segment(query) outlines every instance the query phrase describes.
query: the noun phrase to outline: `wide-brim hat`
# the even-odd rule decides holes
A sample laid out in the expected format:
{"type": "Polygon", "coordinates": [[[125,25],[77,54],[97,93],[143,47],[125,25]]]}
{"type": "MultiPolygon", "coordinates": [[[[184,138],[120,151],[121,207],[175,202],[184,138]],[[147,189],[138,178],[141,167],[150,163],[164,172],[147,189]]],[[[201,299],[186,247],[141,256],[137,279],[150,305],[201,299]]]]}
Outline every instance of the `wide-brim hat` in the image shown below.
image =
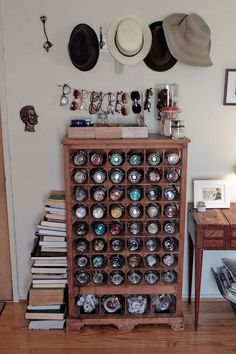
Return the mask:
{"type": "Polygon", "coordinates": [[[211,40],[210,38],[211,34],[210,29],[204,20],[198,15],[193,13],[189,15],[181,13],[178,13],[167,16],[163,21],[163,27],[166,40],[170,51],[173,56],[179,61],[186,64],[196,66],[212,66],[212,61],[210,55],[211,40]]]}
{"type": "Polygon", "coordinates": [[[106,40],[107,38],[107,46],[110,53],[119,63],[129,65],[133,65],[138,63],[142,61],[147,55],[150,49],[152,41],[152,35],[148,25],[141,19],[137,17],[133,16],[124,16],[118,18],[112,22],[107,31],[106,40]]]}
{"type": "Polygon", "coordinates": [[[68,46],[69,54],[71,60],[74,66],[80,70],[84,71],[88,71],[92,69],[96,65],[99,55],[99,44],[97,36],[95,32],[89,25],[85,24],[78,24],[73,30],[70,37],[68,46]]]}
{"type": "Polygon", "coordinates": [[[153,70],[158,71],[164,71],[168,70],[174,66],[176,64],[177,60],[171,54],[166,41],[165,36],[162,25],[162,21],[158,21],[149,25],[152,35],[152,44],[149,52],[144,61],[147,66],[153,70]]]}

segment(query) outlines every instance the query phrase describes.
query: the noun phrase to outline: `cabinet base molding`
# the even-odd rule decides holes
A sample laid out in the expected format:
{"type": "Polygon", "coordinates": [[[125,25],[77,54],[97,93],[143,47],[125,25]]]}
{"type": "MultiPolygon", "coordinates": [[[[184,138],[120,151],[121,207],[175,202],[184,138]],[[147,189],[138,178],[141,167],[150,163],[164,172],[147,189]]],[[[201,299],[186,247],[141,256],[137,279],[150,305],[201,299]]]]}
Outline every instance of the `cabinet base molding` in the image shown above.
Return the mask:
{"type": "Polygon", "coordinates": [[[82,319],[73,319],[67,318],[67,330],[72,331],[80,330],[83,326],[88,325],[112,325],[116,326],[120,330],[125,331],[129,331],[133,330],[135,326],[142,325],[147,325],[166,324],[170,326],[174,330],[184,330],[184,318],[182,313],[181,315],[174,317],[169,317],[169,315],[165,317],[162,316],[157,318],[133,318],[135,319],[127,318],[129,319],[121,318],[99,318],[101,319],[94,318],[88,319],[90,318],[82,319]]]}

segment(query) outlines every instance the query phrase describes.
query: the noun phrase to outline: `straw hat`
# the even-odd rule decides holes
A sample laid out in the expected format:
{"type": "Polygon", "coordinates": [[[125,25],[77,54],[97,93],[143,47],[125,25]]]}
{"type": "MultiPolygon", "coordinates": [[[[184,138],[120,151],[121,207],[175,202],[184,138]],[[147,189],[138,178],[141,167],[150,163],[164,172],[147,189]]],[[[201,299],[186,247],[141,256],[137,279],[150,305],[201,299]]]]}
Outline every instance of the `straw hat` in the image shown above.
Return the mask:
{"type": "Polygon", "coordinates": [[[113,21],[109,27],[106,35],[108,49],[111,55],[120,63],[128,65],[132,65],[136,64],[140,62],[145,58],[149,51],[151,46],[152,38],[151,32],[147,24],[141,19],[137,17],[133,16],[126,16],[124,17],[120,17],[113,21]]]}
{"type": "Polygon", "coordinates": [[[177,61],[171,54],[167,45],[162,25],[162,21],[158,21],[149,25],[150,28],[152,33],[152,43],[151,48],[148,54],[144,60],[145,64],[150,68],[153,70],[162,72],[163,71],[169,70],[171,68],[175,65],[177,61]]]}
{"type": "Polygon", "coordinates": [[[178,13],[167,16],[163,21],[163,28],[168,46],[171,53],[177,60],[188,65],[199,66],[203,67],[212,65],[212,61],[209,54],[210,52],[211,41],[210,38],[211,34],[210,30],[208,26],[202,18],[198,15],[193,13],[189,15],[178,13]]]}

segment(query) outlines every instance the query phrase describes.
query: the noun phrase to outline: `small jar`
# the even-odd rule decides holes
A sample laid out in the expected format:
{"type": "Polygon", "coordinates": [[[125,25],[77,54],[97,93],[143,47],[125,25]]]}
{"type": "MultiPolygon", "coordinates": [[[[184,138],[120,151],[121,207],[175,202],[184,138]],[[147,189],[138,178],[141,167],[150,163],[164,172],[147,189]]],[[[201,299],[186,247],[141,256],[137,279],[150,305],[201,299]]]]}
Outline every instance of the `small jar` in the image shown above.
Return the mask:
{"type": "Polygon", "coordinates": [[[175,139],[180,139],[184,138],[184,127],[185,129],[184,121],[180,120],[176,120],[172,121],[172,138],[175,139]]]}
{"type": "Polygon", "coordinates": [[[166,106],[168,107],[164,107],[161,109],[162,113],[163,135],[163,136],[170,137],[173,135],[172,128],[173,121],[176,121],[178,116],[178,112],[179,114],[181,111],[178,107],[174,107],[166,106]]]}

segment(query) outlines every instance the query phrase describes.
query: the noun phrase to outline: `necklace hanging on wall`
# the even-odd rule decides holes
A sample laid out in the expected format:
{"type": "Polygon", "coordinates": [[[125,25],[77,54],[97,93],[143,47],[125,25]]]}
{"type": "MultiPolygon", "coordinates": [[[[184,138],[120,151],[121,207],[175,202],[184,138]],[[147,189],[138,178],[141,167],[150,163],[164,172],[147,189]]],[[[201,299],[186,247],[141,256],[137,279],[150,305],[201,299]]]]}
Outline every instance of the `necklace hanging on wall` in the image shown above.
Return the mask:
{"type": "Polygon", "coordinates": [[[49,50],[53,45],[49,40],[46,32],[46,28],[45,25],[47,18],[46,16],[41,16],[40,18],[43,24],[43,28],[46,39],[46,42],[44,42],[43,46],[46,51],[48,52],[49,50]]]}

